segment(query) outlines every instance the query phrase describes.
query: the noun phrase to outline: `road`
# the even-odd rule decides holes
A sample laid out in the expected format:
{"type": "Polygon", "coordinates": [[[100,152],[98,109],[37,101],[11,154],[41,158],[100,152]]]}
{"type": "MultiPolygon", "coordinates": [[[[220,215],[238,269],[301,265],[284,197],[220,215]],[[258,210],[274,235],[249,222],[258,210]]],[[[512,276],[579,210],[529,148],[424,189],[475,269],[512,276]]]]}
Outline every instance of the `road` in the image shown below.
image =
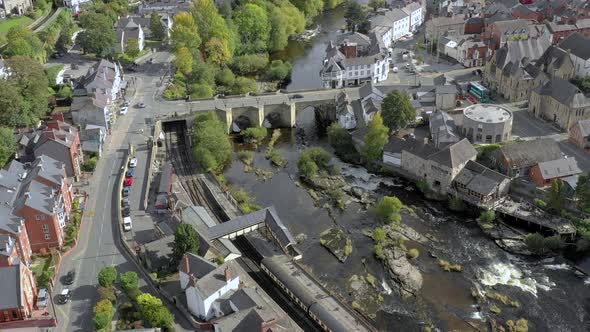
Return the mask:
{"type": "MultiPolygon", "coordinates": [[[[106,147],[88,186],[84,188],[90,195],[89,201],[86,205],[78,247],[69,255],[64,257],[54,294],[58,294],[64,288],[58,282],[70,270],[76,270],[76,278],[72,287],[72,301],[65,305],[57,306],[58,322],[57,331],[93,331],[93,307],[99,298],[97,291],[97,275],[101,268],[107,266],[115,266],[119,273],[138,270],[137,266],[126,255],[117,240],[118,225],[115,205],[120,203],[115,201],[116,180],[123,162],[124,150],[130,142],[141,148],[142,144],[145,148],[145,137],[136,134],[136,129],[144,126],[146,117],[153,117],[150,112],[157,107],[151,106],[144,109],[132,108],[128,114],[119,118],[114,127],[113,134],[107,138],[106,147]]],[[[155,64],[142,68],[141,72],[135,73],[138,94],[130,98],[133,104],[144,100],[146,92],[150,91],[163,66],[155,64]]],[[[175,327],[177,331],[191,330],[189,322],[173,306],[168,305],[175,316],[175,327]]],[[[141,291],[157,294],[139,274],[141,291]]],[[[166,54],[158,56],[164,58],[166,54]]]]}

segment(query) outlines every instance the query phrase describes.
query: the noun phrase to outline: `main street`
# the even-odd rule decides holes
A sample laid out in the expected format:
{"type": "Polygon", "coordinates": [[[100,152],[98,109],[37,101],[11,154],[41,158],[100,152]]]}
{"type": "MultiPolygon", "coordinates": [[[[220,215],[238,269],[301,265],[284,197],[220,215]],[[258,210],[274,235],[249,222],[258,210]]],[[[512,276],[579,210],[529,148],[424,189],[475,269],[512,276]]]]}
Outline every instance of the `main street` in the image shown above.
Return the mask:
{"type": "MultiPolygon", "coordinates": [[[[72,301],[64,305],[56,305],[58,320],[57,331],[89,331],[94,329],[92,318],[94,314],[92,308],[99,299],[97,275],[101,268],[107,266],[115,266],[119,273],[130,271],[138,271],[138,268],[122,248],[118,239],[118,218],[116,210],[115,191],[118,187],[116,181],[123,163],[124,151],[130,143],[145,149],[146,137],[137,134],[137,130],[145,128],[146,118],[153,118],[154,105],[149,105],[145,109],[131,108],[127,115],[119,117],[111,135],[107,138],[106,147],[94,173],[90,178],[88,185],[81,188],[89,193],[89,200],[86,205],[77,248],[70,254],[63,258],[58,280],[54,290],[54,300],[64,287],[59,281],[68,271],[75,270],[76,278],[73,285],[69,286],[72,291],[72,301]]],[[[137,92],[132,96],[126,96],[132,105],[145,101],[148,105],[156,83],[165,72],[165,62],[169,61],[169,53],[157,53],[154,57],[154,64],[141,66],[137,73],[125,76],[128,81],[135,79],[137,92]]],[[[175,317],[175,327],[177,331],[191,330],[190,324],[173,305],[168,305],[175,317]]],[[[141,291],[157,294],[156,290],[151,287],[139,272],[141,291]]]]}

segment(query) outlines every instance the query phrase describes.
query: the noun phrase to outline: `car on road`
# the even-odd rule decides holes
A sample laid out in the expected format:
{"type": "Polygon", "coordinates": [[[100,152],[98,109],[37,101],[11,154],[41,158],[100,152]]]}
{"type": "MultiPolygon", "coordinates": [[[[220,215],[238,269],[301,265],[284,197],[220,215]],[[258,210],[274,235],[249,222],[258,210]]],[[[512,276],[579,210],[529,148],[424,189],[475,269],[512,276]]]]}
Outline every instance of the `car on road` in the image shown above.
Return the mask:
{"type": "Polygon", "coordinates": [[[58,304],[66,304],[71,298],[71,293],[70,289],[66,288],[64,288],[60,294],[58,296],[57,300],[58,304]]]}
{"type": "Polygon", "coordinates": [[[131,189],[131,187],[124,187],[122,192],[122,196],[124,197],[128,197],[130,193],[131,189]]]}
{"type": "Polygon", "coordinates": [[[119,112],[120,115],[126,115],[128,112],[128,107],[122,107],[119,112]]]}
{"type": "Polygon", "coordinates": [[[135,168],[137,165],[137,158],[132,158],[129,162],[129,167],[131,168],[135,168]]]}
{"type": "Polygon", "coordinates": [[[46,288],[42,288],[38,291],[36,307],[37,306],[39,309],[47,307],[47,299],[48,293],[46,288]]]}
{"type": "Polygon", "coordinates": [[[129,198],[130,197],[123,197],[121,201],[122,206],[129,206],[130,201],[129,198]]]}
{"type": "Polygon", "coordinates": [[[135,173],[135,168],[131,168],[133,169],[129,169],[126,174],[126,177],[134,177],[135,173]]]}
{"type": "Polygon", "coordinates": [[[75,277],[75,271],[69,271],[66,275],[63,280],[63,284],[66,285],[72,285],[74,281],[75,277]]]}
{"type": "Polygon", "coordinates": [[[123,229],[126,231],[130,231],[132,228],[132,222],[131,217],[125,217],[123,221],[123,229]]]}
{"type": "Polygon", "coordinates": [[[399,68],[394,66],[392,69],[393,74],[394,73],[398,73],[399,69],[399,68]]]}
{"type": "Polygon", "coordinates": [[[299,99],[304,98],[304,96],[300,94],[293,94],[295,95],[291,95],[290,94],[289,99],[299,99]]]}
{"type": "Polygon", "coordinates": [[[127,178],[125,178],[124,182],[124,186],[127,187],[129,187],[133,185],[133,178],[129,177],[127,178]]]}
{"type": "Polygon", "coordinates": [[[145,103],[141,102],[137,104],[137,107],[141,109],[146,107],[145,103]]]}

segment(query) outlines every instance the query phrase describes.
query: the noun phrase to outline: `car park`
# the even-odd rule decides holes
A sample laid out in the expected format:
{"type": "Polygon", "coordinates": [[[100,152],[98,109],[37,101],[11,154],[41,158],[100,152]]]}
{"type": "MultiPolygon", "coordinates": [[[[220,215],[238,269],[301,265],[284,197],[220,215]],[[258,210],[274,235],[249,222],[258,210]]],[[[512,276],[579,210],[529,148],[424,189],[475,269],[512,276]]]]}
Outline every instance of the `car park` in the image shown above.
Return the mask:
{"type": "Polygon", "coordinates": [[[132,158],[129,162],[129,167],[131,168],[135,168],[137,165],[137,158],[132,158]]]}
{"type": "Polygon", "coordinates": [[[131,217],[125,217],[123,221],[123,228],[125,231],[129,231],[132,230],[132,222],[131,217]]]}
{"type": "Polygon", "coordinates": [[[64,288],[60,294],[58,295],[57,302],[60,304],[66,304],[71,298],[71,292],[68,288],[64,288]]]}
{"type": "Polygon", "coordinates": [[[66,275],[63,280],[63,284],[65,285],[69,285],[73,284],[75,277],[75,271],[69,271],[66,275]]]}
{"type": "Polygon", "coordinates": [[[43,288],[39,289],[37,297],[37,304],[36,304],[39,309],[47,307],[47,301],[48,293],[46,288],[43,288]]]}
{"type": "Polygon", "coordinates": [[[133,185],[133,178],[129,177],[127,178],[125,178],[124,182],[124,186],[129,187],[133,185]]]}
{"type": "Polygon", "coordinates": [[[131,187],[124,187],[122,193],[123,197],[128,197],[130,193],[131,189],[131,187]]]}
{"type": "Polygon", "coordinates": [[[119,112],[122,115],[126,115],[128,112],[128,107],[122,107],[119,112]]]}
{"type": "Polygon", "coordinates": [[[135,169],[133,168],[131,169],[129,169],[126,174],[126,177],[128,178],[132,177],[130,178],[134,177],[135,173],[135,169]]]}

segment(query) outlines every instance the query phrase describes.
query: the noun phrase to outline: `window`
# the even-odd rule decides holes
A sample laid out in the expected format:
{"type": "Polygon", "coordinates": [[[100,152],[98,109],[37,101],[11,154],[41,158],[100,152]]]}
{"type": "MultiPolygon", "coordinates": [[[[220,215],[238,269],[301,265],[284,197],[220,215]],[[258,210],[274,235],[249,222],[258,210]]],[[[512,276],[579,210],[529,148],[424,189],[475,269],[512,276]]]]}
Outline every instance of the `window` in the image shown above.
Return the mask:
{"type": "Polygon", "coordinates": [[[51,235],[49,234],[44,234],[45,241],[46,240],[50,240],[51,239],[51,235]]]}
{"type": "Polygon", "coordinates": [[[47,234],[49,233],[49,229],[48,224],[43,224],[42,227],[43,233],[47,234]]]}
{"type": "Polygon", "coordinates": [[[45,219],[45,215],[37,215],[36,218],[36,220],[44,220],[45,219]]]}

